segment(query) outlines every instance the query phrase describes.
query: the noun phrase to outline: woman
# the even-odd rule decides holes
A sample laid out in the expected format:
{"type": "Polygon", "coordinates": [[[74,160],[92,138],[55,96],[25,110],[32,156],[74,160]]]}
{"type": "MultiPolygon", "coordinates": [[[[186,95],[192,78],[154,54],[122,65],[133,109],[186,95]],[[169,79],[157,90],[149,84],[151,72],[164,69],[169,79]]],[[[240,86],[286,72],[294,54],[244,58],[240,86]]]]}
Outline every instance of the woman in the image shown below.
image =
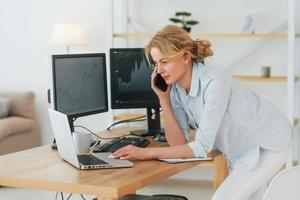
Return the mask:
{"type": "Polygon", "coordinates": [[[163,113],[166,137],[170,147],[160,148],[140,148],[132,146],[125,147],[112,154],[115,158],[139,160],[171,158],[206,157],[209,152],[216,149],[222,152],[227,160],[231,170],[230,174],[214,194],[212,200],[241,200],[250,198],[261,199],[264,188],[268,182],[284,163],[287,157],[292,135],[292,130],[285,116],[273,105],[265,99],[251,91],[241,87],[230,76],[225,73],[205,64],[205,58],[213,55],[208,41],[193,41],[187,32],[177,26],[167,26],[155,35],[145,48],[145,53],[154,68],[152,76],[152,88],[159,98],[163,113]],[[168,89],[164,92],[155,86],[156,74],[160,74],[168,85],[168,89]],[[196,129],[195,141],[188,142],[190,127],[196,129]]]}

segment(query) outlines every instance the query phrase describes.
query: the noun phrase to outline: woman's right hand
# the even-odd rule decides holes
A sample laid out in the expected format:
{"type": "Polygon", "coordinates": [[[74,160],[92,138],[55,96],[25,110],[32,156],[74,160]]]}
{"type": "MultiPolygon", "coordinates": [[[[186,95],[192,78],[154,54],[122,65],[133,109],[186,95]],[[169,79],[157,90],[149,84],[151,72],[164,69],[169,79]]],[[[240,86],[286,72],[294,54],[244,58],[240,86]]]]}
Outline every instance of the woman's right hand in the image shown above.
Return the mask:
{"type": "Polygon", "coordinates": [[[157,87],[156,86],[155,84],[158,73],[157,72],[157,68],[155,68],[151,76],[151,87],[158,97],[160,101],[161,101],[165,100],[170,99],[170,95],[171,87],[172,86],[168,85],[167,90],[165,92],[161,90],[157,87]]]}

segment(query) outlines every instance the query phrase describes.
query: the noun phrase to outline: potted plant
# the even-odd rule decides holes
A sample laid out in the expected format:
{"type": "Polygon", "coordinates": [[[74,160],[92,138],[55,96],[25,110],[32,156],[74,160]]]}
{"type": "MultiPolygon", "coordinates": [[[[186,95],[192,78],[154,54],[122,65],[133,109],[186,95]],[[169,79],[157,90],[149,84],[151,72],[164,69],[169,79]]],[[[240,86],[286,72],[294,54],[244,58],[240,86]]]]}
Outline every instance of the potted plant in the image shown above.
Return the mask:
{"type": "Polygon", "coordinates": [[[187,20],[186,17],[190,17],[191,15],[191,13],[189,12],[185,12],[186,11],[182,12],[176,12],[175,15],[177,17],[169,18],[169,20],[175,23],[180,23],[182,24],[182,28],[188,32],[192,31],[191,30],[191,26],[194,25],[198,24],[200,22],[193,20],[187,20]],[[178,18],[179,17],[181,18],[178,18]]]}

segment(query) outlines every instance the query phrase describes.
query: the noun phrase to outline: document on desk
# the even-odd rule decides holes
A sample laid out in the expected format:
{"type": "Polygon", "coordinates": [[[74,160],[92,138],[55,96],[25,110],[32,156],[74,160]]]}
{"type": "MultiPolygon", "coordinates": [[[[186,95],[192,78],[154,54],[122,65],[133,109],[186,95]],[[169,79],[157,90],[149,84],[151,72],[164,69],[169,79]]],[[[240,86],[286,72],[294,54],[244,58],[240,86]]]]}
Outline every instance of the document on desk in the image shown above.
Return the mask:
{"type": "Polygon", "coordinates": [[[198,161],[205,161],[212,160],[212,158],[210,157],[203,158],[199,157],[200,158],[184,158],[180,159],[182,158],[166,159],[160,159],[158,160],[163,161],[169,163],[174,163],[172,164],[177,163],[191,162],[198,161]]]}

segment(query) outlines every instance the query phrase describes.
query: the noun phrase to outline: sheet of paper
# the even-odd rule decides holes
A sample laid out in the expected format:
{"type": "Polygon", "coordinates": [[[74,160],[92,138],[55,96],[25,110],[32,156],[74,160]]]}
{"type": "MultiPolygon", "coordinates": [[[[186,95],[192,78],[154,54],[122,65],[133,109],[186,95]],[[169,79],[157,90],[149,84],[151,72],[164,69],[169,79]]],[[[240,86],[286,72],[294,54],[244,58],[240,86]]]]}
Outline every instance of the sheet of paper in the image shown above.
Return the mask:
{"type": "Polygon", "coordinates": [[[179,158],[173,159],[160,159],[158,160],[166,162],[171,163],[179,163],[188,162],[199,161],[203,161],[212,160],[212,158],[210,157],[206,157],[208,158],[191,158],[177,159],[179,158]]]}

